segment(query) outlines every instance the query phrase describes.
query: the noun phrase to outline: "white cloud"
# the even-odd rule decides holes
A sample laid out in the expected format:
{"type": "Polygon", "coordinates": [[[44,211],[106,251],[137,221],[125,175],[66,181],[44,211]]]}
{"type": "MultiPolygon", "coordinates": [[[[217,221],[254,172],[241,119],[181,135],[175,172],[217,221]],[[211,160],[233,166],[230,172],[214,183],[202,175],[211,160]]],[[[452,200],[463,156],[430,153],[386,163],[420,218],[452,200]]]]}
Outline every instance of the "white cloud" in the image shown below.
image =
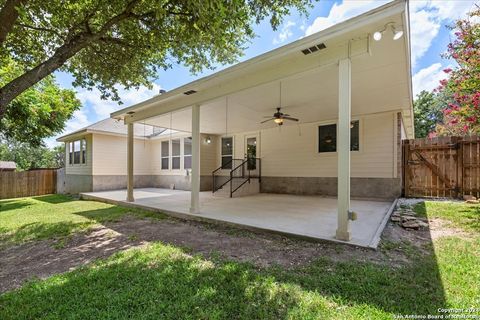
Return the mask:
{"type": "Polygon", "coordinates": [[[289,21],[288,21],[282,26],[280,32],[273,40],[273,44],[280,44],[284,42],[293,35],[293,33],[290,29],[296,25],[296,23],[290,20],[289,21]]]}
{"type": "Polygon", "coordinates": [[[117,88],[119,96],[123,104],[121,105],[114,101],[101,99],[101,94],[96,88],[91,91],[84,89],[78,90],[77,97],[82,101],[82,105],[89,104],[99,119],[110,117],[110,113],[145,100],[159,93],[161,87],[157,84],[154,83],[152,89],[149,89],[143,86],[138,89],[126,90],[117,85],[117,88]]]}
{"type": "Polygon", "coordinates": [[[412,57],[412,63],[414,67],[418,60],[423,57],[430,47],[433,41],[438,34],[441,26],[452,22],[460,17],[464,17],[472,7],[474,0],[460,0],[454,1],[436,0],[434,1],[411,1],[410,6],[412,57]]]}
{"type": "MultiPolygon", "coordinates": [[[[429,91],[430,92],[436,88],[440,85],[440,80],[447,78],[446,73],[442,70],[447,69],[440,63],[435,63],[420,70],[412,77],[412,81],[413,91],[414,97],[423,90],[429,91]]],[[[449,65],[448,68],[452,68],[449,65]]]]}
{"type": "MultiPolygon", "coordinates": [[[[440,0],[410,1],[411,38],[412,50],[412,63],[414,67],[419,59],[425,55],[430,47],[433,41],[440,31],[441,26],[452,22],[460,17],[464,17],[472,8],[475,0],[458,0],[454,1],[440,0]]],[[[335,3],[332,7],[327,17],[317,17],[311,25],[306,28],[305,35],[309,35],[316,32],[323,30],[333,25],[341,22],[387,3],[388,1],[361,0],[357,1],[351,1],[345,0],[340,4],[335,3]]]]}
{"type": "Polygon", "coordinates": [[[380,6],[390,1],[382,0],[383,1],[370,0],[358,0],[356,1],[345,1],[340,4],[335,3],[331,9],[327,17],[317,17],[311,25],[306,28],[305,35],[310,35],[314,33],[325,29],[331,26],[346,20],[367,11],[380,6]]]}
{"type": "Polygon", "coordinates": [[[66,124],[65,130],[58,136],[50,139],[46,139],[45,142],[49,148],[58,144],[54,140],[59,136],[84,128],[92,123],[103,119],[109,117],[112,112],[140,102],[152,97],[157,94],[161,88],[159,85],[154,83],[152,89],[149,89],[143,86],[138,89],[126,90],[118,86],[118,93],[123,103],[122,105],[110,100],[103,100],[100,98],[101,94],[96,88],[91,91],[84,89],[77,90],[77,97],[82,103],[82,108],[74,112],[73,116],[66,124]],[[93,110],[95,113],[88,113],[88,110],[93,110]]]}

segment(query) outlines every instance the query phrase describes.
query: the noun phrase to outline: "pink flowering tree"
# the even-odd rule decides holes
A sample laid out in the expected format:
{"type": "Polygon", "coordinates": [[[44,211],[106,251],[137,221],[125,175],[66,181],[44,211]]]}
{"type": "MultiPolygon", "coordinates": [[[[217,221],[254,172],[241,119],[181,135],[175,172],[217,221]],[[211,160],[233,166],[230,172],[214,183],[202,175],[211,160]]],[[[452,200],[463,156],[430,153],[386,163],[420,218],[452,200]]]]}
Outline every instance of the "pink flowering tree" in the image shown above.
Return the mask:
{"type": "Polygon", "coordinates": [[[443,71],[447,74],[447,79],[440,81],[440,86],[436,90],[439,99],[443,101],[444,106],[443,115],[443,123],[438,125],[435,133],[439,135],[459,135],[480,134],[480,9],[478,6],[477,9],[469,14],[467,18],[458,20],[452,27],[455,35],[455,40],[448,45],[448,50],[444,57],[450,58],[455,60],[458,66],[453,69],[448,68],[443,71]]]}

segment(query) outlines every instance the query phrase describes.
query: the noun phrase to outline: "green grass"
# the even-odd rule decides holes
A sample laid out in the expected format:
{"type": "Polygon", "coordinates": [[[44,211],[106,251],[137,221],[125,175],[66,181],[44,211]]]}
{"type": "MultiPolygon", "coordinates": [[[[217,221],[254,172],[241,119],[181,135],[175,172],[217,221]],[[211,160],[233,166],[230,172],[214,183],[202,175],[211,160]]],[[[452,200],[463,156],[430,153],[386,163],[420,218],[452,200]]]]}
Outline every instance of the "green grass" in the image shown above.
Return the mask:
{"type": "Polygon", "coordinates": [[[464,229],[466,231],[480,232],[480,206],[458,202],[452,202],[444,201],[440,202],[430,201],[427,201],[416,204],[413,208],[418,215],[431,218],[441,218],[452,224],[453,226],[464,229]]]}
{"type": "MultiPolygon", "coordinates": [[[[160,243],[154,243],[147,247],[120,252],[109,258],[67,273],[51,277],[45,280],[34,280],[17,290],[0,295],[0,319],[244,319],[392,319],[395,315],[428,314],[438,314],[438,308],[467,308],[480,306],[480,236],[474,234],[466,239],[455,236],[436,240],[429,254],[412,254],[412,263],[399,267],[388,267],[372,263],[348,262],[335,262],[322,258],[306,266],[293,269],[273,268],[259,268],[250,264],[223,260],[218,257],[206,259],[200,256],[191,256],[185,250],[160,243]]],[[[426,205],[427,216],[435,215],[431,206],[426,205]]],[[[388,242],[386,248],[392,250],[399,248],[388,242]]],[[[407,244],[401,244],[409,249],[414,250],[407,244]]]]}
{"type": "Polygon", "coordinates": [[[128,214],[140,217],[154,217],[161,218],[165,215],[135,209],[131,209],[92,201],[82,201],[76,200],[68,196],[58,195],[49,195],[36,197],[5,200],[0,200],[0,241],[6,243],[18,243],[26,241],[66,237],[76,232],[86,230],[104,222],[115,221],[128,214]]]}

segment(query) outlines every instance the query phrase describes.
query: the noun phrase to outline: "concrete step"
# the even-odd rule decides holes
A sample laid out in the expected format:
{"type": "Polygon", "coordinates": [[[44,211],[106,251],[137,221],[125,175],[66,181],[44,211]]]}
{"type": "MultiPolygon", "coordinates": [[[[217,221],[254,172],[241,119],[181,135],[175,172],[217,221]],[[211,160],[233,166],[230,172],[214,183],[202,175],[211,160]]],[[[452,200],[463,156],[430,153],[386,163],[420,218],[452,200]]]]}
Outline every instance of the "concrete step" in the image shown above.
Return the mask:
{"type": "MultiPolygon", "coordinates": [[[[244,184],[237,190],[233,193],[233,197],[239,197],[246,196],[254,194],[258,194],[260,191],[260,184],[258,178],[251,178],[250,181],[244,184]]],[[[220,189],[215,192],[214,195],[220,197],[230,197],[230,183],[228,183],[220,189]]],[[[232,188],[235,189],[246,180],[242,179],[233,179],[232,182],[232,188]]]]}

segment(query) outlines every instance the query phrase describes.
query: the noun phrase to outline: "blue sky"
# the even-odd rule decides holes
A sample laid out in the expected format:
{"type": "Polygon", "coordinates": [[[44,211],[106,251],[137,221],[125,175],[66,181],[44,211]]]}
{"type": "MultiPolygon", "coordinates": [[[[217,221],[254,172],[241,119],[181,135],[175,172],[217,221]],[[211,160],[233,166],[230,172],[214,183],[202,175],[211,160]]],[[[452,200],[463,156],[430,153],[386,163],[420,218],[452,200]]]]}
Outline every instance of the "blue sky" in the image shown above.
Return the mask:
{"type": "MultiPolygon", "coordinates": [[[[452,66],[453,62],[441,58],[440,54],[444,52],[451,37],[451,31],[445,27],[456,19],[463,16],[474,7],[475,0],[411,0],[410,4],[413,89],[415,94],[424,89],[431,90],[438,85],[438,81],[444,78],[443,69],[452,66]]],[[[295,12],[285,18],[282,24],[277,31],[273,31],[267,20],[254,27],[257,37],[253,39],[240,62],[296,40],[306,35],[325,29],[332,25],[358,15],[388,2],[384,0],[319,0],[309,12],[309,17],[302,16],[295,12]]],[[[111,101],[101,100],[97,90],[89,91],[82,88],[75,88],[78,97],[82,102],[82,107],[66,125],[65,133],[82,128],[90,124],[108,117],[111,112],[142,101],[158,93],[160,89],[170,90],[203,76],[219,70],[227,66],[220,66],[214,71],[207,70],[201,74],[197,75],[190,74],[187,68],[179,65],[171,69],[159,73],[153,89],[141,88],[137,90],[126,91],[119,87],[120,96],[124,104],[120,105],[111,101]]],[[[62,87],[71,88],[72,79],[70,75],[63,73],[57,73],[57,80],[62,87]]],[[[48,146],[56,145],[55,137],[46,141],[48,146]]]]}

